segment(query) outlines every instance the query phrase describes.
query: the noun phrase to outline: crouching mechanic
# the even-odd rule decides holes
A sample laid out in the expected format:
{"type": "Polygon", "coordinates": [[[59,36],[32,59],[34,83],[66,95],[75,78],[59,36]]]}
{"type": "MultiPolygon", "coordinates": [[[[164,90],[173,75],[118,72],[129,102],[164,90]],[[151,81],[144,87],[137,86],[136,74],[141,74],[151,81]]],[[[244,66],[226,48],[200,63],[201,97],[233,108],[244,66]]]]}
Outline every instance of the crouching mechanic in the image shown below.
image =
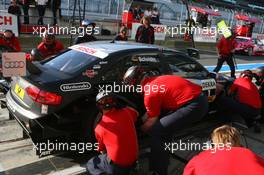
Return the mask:
{"type": "Polygon", "coordinates": [[[87,170],[90,174],[95,175],[100,175],[105,173],[115,175],[128,175],[130,171],[134,168],[138,157],[138,145],[136,132],[135,125],[134,125],[138,116],[138,112],[132,108],[128,107],[119,106],[118,100],[113,94],[100,91],[96,98],[97,105],[101,111],[103,115],[101,120],[95,129],[95,135],[99,145],[99,150],[102,154],[94,157],[88,161],[87,166],[87,170]]]}
{"type": "Polygon", "coordinates": [[[146,110],[147,118],[142,127],[142,131],[149,133],[151,137],[150,144],[151,149],[150,162],[150,171],[153,171],[153,174],[168,175],[167,171],[169,162],[169,152],[165,150],[165,145],[171,142],[172,135],[189,124],[201,120],[206,114],[208,110],[208,101],[206,96],[202,93],[202,89],[200,86],[196,85],[189,81],[180,77],[171,75],[157,76],[151,76],[139,66],[133,66],[125,73],[124,80],[125,84],[135,85],[135,82],[140,83],[144,92],[144,103],[146,110]],[[165,113],[165,116],[162,116],[161,113],[165,113]]]}
{"type": "MultiPolygon", "coordinates": [[[[260,95],[256,86],[252,81],[252,79],[254,75],[251,70],[246,70],[241,73],[240,77],[236,79],[230,88],[229,93],[230,97],[222,97],[219,102],[220,102],[220,108],[224,111],[228,111],[233,114],[238,114],[244,118],[249,124],[252,123],[257,116],[260,115],[262,104],[260,95]]],[[[259,127],[254,129],[259,130],[259,127]]]]}

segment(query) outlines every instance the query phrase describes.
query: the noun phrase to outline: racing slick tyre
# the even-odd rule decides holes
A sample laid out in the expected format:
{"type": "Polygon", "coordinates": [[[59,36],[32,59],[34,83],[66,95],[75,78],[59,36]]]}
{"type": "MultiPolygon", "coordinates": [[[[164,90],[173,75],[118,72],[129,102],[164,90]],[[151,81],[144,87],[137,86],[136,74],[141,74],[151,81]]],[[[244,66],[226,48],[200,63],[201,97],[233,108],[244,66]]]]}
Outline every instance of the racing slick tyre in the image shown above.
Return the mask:
{"type": "Polygon", "coordinates": [[[99,112],[95,106],[93,110],[88,113],[83,114],[86,116],[86,117],[83,122],[82,127],[83,128],[81,134],[81,138],[86,142],[90,142],[92,143],[96,141],[95,137],[94,130],[96,126],[101,119],[101,115],[102,116],[99,112]],[[89,114],[89,117],[86,115],[89,114]]]}

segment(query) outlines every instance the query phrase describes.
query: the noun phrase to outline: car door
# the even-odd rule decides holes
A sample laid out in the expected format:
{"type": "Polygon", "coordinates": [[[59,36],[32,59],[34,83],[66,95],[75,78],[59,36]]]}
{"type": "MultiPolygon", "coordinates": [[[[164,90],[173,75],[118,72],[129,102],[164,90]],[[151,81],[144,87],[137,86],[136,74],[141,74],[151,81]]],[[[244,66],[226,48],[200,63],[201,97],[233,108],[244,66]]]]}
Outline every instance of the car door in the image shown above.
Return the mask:
{"type": "Polygon", "coordinates": [[[117,83],[121,83],[123,79],[123,77],[128,69],[133,66],[142,66],[146,68],[147,69],[157,69],[158,71],[162,71],[162,69],[160,61],[160,57],[161,57],[159,52],[135,52],[122,57],[115,62],[106,69],[102,75],[102,80],[106,83],[116,82],[117,83]]]}
{"type": "Polygon", "coordinates": [[[160,53],[158,52],[134,52],[122,57],[112,64],[109,68],[106,69],[102,75],[102,81],[100,84],[100,90],[103,90],[112,91],[117,94],[123,97],[124,97],[132,103],[138,109],[140,113],[145,111],[144,110],[144,106],[142,97],[139,95],[136,88],[130,89],[126,89],[126,85],[122,84],[123,78],[127,70],[132,66],[142,66],[147,69],[145,70],[154,69],[159,71],[160,66],[160,53]]]}

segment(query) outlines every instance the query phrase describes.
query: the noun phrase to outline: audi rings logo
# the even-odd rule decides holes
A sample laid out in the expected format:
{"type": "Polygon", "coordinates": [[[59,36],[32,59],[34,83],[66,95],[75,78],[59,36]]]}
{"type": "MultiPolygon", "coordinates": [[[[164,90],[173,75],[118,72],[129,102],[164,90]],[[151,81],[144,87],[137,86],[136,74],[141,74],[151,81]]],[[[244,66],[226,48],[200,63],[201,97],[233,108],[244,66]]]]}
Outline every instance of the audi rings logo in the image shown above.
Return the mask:
{"type": "Polygon", "coordinates": [[[4,63],[4,67],[8,69],[11,68],[23,68],[25,66],[25,62],[23,61],[7,61],[4,63]]]}

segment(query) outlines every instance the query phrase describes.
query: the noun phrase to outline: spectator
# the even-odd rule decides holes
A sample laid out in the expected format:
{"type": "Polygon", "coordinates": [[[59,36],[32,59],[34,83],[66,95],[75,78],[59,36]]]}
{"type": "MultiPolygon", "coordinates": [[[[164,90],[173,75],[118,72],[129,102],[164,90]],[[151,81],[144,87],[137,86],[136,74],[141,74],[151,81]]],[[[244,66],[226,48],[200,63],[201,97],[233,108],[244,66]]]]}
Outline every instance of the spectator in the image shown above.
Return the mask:
{"type": "Polygon", "coordinates": [[[212,134],[211,138],[215,147],[208,150],[204,151],[190,160],[190,161],[185,168],[183,175],[205,175],[209,174],[216,175],[264,175],[264,160],[260,157],[248,149],[240,147],[240,139],[239,141],[240,136],[238,131],[234,128],[227,125],[221,127],[214,130],[212,134]],[[225,147],[221,146],[225,144],[225,147]]]}
{"type": "Polygon", "coordinates": [[[133,10],[133,16],[135,20],[140,20],[142,18],[143,12],[140,5],[136,6],[133,10]]]}
{"type": "Polygon", "coordinates": [[[152,9],[149,7],[145,10],[144,15],[144,16],[149,17],[151,17],[152,13],[152,9]]]}
{"type": "Polygon", "coordinates": [[[55,35],[48,32],[46,32],[46,34],[44,36],[43,41],[39,44],[37,48],[44,59],[57,54],[64,50],[64,46],[63,45],[60,41],[56,40],[55,35]]]}
{"type": "Polygon", "coordinates": [[[196,27],[194,26],[196,25],[194,20],[191,14],[186,21],[186,26],[189,28],[196,27]]]}
{"type": "Polygon", "coordinates": [[[51,7],[53,14],[53,25],[56,25],[57,23],[57,12],[60,8],[61,2],[61,0],[51,0],[51,7]]]}
{"type": "Polygon", "coordinates": [[[152,12],[151,17],[151,19],[153,24],[160,24],[160,15],[157,8],[155,7],[152,12]]]}
{"type": "Polygon", "coordinates": [[[35,0],[37,4],[38,13],[39,13],[38,25],[43,25],[44,24],[43,19],[44,14],[45,16],[46,5],[48,1],[49,0],[35,0]]]}
{"type": "Polygon", "coordinates": [[[11,30],[7,30],[2,33],[0,33],[0,45],[3,45],[11,48],[16,52],[20,52],[21,50],[20,43],[18,39],[11,30]]]}
{"type": "Polygon", "coordinates": [[[18,27],[20,30],[20,19],[21,11],[19,6],[17,5],[16,0],[11,0],[11,3],[8,9],[8,13],[12,14],[17,16],[17,21],[18,27]]]}
{"type": "Polygon", "coordinates": [[[8,9],[8,13],[16,15],[19,17],[21,15],[21,11],[19,6],[17,5],[16,0],[11,0],[11,3],[8,9]]]}
{"type": "Polygon", "coordinates": [[[193,34],[192,30],[193,32],[192,28],[195,27],[196,24],[195,23],[194,18],[193,20],[192,16],[191,14],[185,22],[186,26],[187,26],[187,30],[185,34],[185,40],[189,41],[189,40],[193,38],[193,34]]]}
{"type": "Polygon", "coordinates": [[[24,24],[29,24],[29,12],[28,14],[29,10],[29,3],[30,5],[29,0],[19,0],[19,2],[22,6],[23,11],[24,15],[24,24]]]}
{"type": "Polygon", "coordinates": [[[95,23],[90,21],[86,19],[82,21],[82,25],[80,26],[82,26],[84,31],[84,35],[83,36],[79,36],[75,39],[74,44],[78,44],[86,42],[96,41],[97,40],[94,35],[94,30],[96,25],[95,23]]]}
{"type": "Polygon", "coordinates": [[[127,28],[124,26],[122,26],[120,30],[120,33],[116,36],[114,40],[119,41],[127,41],[128,40],[127,35],[127,28]]]}
{"type": "Polygon", "coordinates": [[[154,28],[150,25],[151,23],[150,17],[144,17],[141,19],[141,23],[142,25],[138,27],[137,32],[135,38],[136,42],[144,43],[149,44],[154,44],[155,40],[154,32],[154,28]]]}

